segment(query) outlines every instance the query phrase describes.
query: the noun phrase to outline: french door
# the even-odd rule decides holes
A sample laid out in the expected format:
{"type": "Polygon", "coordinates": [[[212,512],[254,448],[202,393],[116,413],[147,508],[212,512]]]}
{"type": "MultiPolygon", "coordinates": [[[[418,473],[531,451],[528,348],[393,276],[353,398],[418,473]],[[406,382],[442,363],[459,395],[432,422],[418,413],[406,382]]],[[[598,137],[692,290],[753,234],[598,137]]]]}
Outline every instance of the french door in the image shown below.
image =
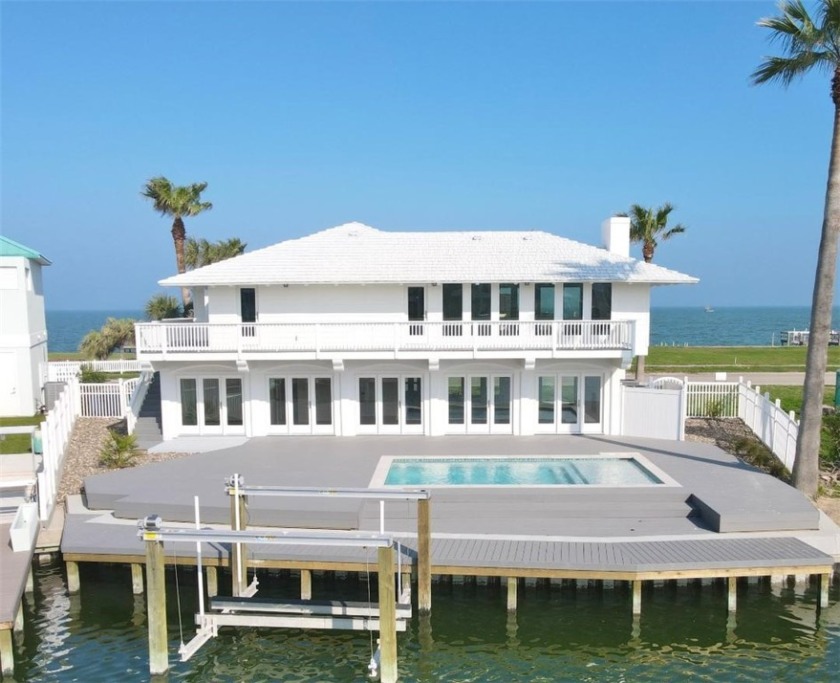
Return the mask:
{"type": "Polygon", "coordinates": [[[538,406],[538,420],[537,431],[544,433],[570,433],[593,432],[598,433],[602,431],[603,412],[602,389],[603,381],[601,375],[569,374],[539,375],[537,382],[538,406]]]}
{"type": "Polygon", "coordinates": [[[334,434],[332,382],[330,377],[305,377],[285,376],[268,378],[269,402],[269,425],[270,433],[279,434],[334,434]]]}
{"type": "Polygon", "coordinates": [[[243,382],[241,377],[204,377],[202,378],[181,378],[179,383],[182,427],[184,433],[195,433],[203,435],[245,434],[243,407],[243,382]]]}
{"type": "Polygon", "coordinates": [[[419,376],[397,376],[359,377],[358,383],[359,427],[361,432],[389,433],[394,434],[423,433],[423,407],[422,380],[419,376]]]}
{"type": "Polygon", "coordinates": [[[512,433],[512,377],[508,375],[470,375],[468,376],[451,376],[447,378],[448,404],[448,431],[455,433],[484,434],[493,433],[512,433]]]}

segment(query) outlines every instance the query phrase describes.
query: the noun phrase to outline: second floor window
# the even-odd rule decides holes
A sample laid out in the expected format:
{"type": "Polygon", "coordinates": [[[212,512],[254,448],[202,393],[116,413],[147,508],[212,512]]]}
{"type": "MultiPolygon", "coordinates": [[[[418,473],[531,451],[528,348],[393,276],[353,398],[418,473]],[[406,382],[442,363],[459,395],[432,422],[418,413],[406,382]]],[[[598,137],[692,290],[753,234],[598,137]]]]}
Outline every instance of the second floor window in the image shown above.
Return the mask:
{"type": "Polygon", "coordinates": [[[537,283],[535,286],[535,320],[553,320],[555,317],[555,288],[553,284],[545,283],[537,283]]]}
{"type": "Polygon", "coordinates": [[[488,283],[482,283],[478,284],[474,283],[471,289],[472,295],[471,299],[472,309],[472,319],[477,321],[490,320],[491,316],[491,285],[488,283]]]}
{"type": "Polygon", "coordinates": [[[563,286],[563,320],[581,320],[583,317],[583,286],[579,283],[565,283],[563,286]]]}
{"type": "Polygon", "coordinates": [[[611,283],[593,283],[592,288],[592,303],[591,318],[594,320],[611,320],[611,315],[612,292],[611,283]]]}
{"type": "Polygon", "coordinates": [[[443,296],[443,319],[448,321],[453,320],[463,320],[463,288],[461,284],[443,284],[442,292],[443,296]]]}
{"type": "Polygon", "coordinates": [[[519,284],[506,284],[504,283],[499,285],[499,316],[500,320],[519,320],[519,284]]]}

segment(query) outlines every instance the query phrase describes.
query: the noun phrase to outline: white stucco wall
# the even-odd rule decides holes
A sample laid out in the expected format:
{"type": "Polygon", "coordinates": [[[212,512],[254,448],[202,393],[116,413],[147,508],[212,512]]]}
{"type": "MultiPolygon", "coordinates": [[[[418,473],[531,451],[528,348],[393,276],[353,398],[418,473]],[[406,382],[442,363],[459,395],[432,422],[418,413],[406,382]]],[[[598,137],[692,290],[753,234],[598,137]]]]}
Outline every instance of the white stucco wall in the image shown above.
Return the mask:
{"type": "Polygon", "coordinates": [[[635,284],[617,283],[613,285],[612,302],[612,317],[616,320],[635,320],[635,343],[632,355],[648,355],[650,335],[650,286],[645,284],[635,284]]]}

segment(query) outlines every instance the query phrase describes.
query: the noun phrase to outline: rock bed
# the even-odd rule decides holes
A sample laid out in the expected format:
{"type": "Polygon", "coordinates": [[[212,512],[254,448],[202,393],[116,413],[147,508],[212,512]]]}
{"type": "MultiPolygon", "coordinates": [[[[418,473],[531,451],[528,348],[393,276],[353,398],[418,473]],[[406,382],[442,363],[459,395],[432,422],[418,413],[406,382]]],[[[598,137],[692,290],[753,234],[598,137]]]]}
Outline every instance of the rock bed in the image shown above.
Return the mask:
{"type": "MultiPolygon", "coordinates": [[[[108,436],[109,428],[124,429],[124,421],[108,418],[87,418],[81,417],[76,420],[69,442],[63,472],[57,493],[58,504],[62,504],[67,496],[81,493],[85,478],[94,474],[115,471],[99,464],[100,451],[108,436]]],[[[133,462],[133,467],[183,457],[184,453],[149,453],[141,449],[138,456],[133,462]]]]}

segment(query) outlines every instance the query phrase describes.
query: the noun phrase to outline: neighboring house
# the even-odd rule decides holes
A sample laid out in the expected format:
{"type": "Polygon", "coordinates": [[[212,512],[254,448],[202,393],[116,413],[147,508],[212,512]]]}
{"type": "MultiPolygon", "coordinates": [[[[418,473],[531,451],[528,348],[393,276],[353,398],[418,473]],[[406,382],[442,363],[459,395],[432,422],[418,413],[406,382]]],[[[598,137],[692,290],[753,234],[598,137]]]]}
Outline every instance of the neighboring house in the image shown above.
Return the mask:
{"type": "Polygon", "coordinates": [[[163,438],[192,434],[239,434],[251,436],[298,434],[499,434],[582,433],[618,434],[621,428],[621,382],[634,356],[648,354],[650,286],[697,282],[695,278],[629,257],[629,219],[617,217],[603,223],[604,249],[540,232],[384,232],[355,222],[282,243],[160,281],[160,285],[193,288],[196,320],[136,324],[138,357],[161,372],[163,438]]]}
{"type": "Polygon", "coordinates": [[[42,279],[42,266],[50,265],[50,261],[39,253],[12,240],[0,235],[0,416],[29,416],[35,414],[43,402],[43,389],[47,372],[47,336],[42,279]]]}

